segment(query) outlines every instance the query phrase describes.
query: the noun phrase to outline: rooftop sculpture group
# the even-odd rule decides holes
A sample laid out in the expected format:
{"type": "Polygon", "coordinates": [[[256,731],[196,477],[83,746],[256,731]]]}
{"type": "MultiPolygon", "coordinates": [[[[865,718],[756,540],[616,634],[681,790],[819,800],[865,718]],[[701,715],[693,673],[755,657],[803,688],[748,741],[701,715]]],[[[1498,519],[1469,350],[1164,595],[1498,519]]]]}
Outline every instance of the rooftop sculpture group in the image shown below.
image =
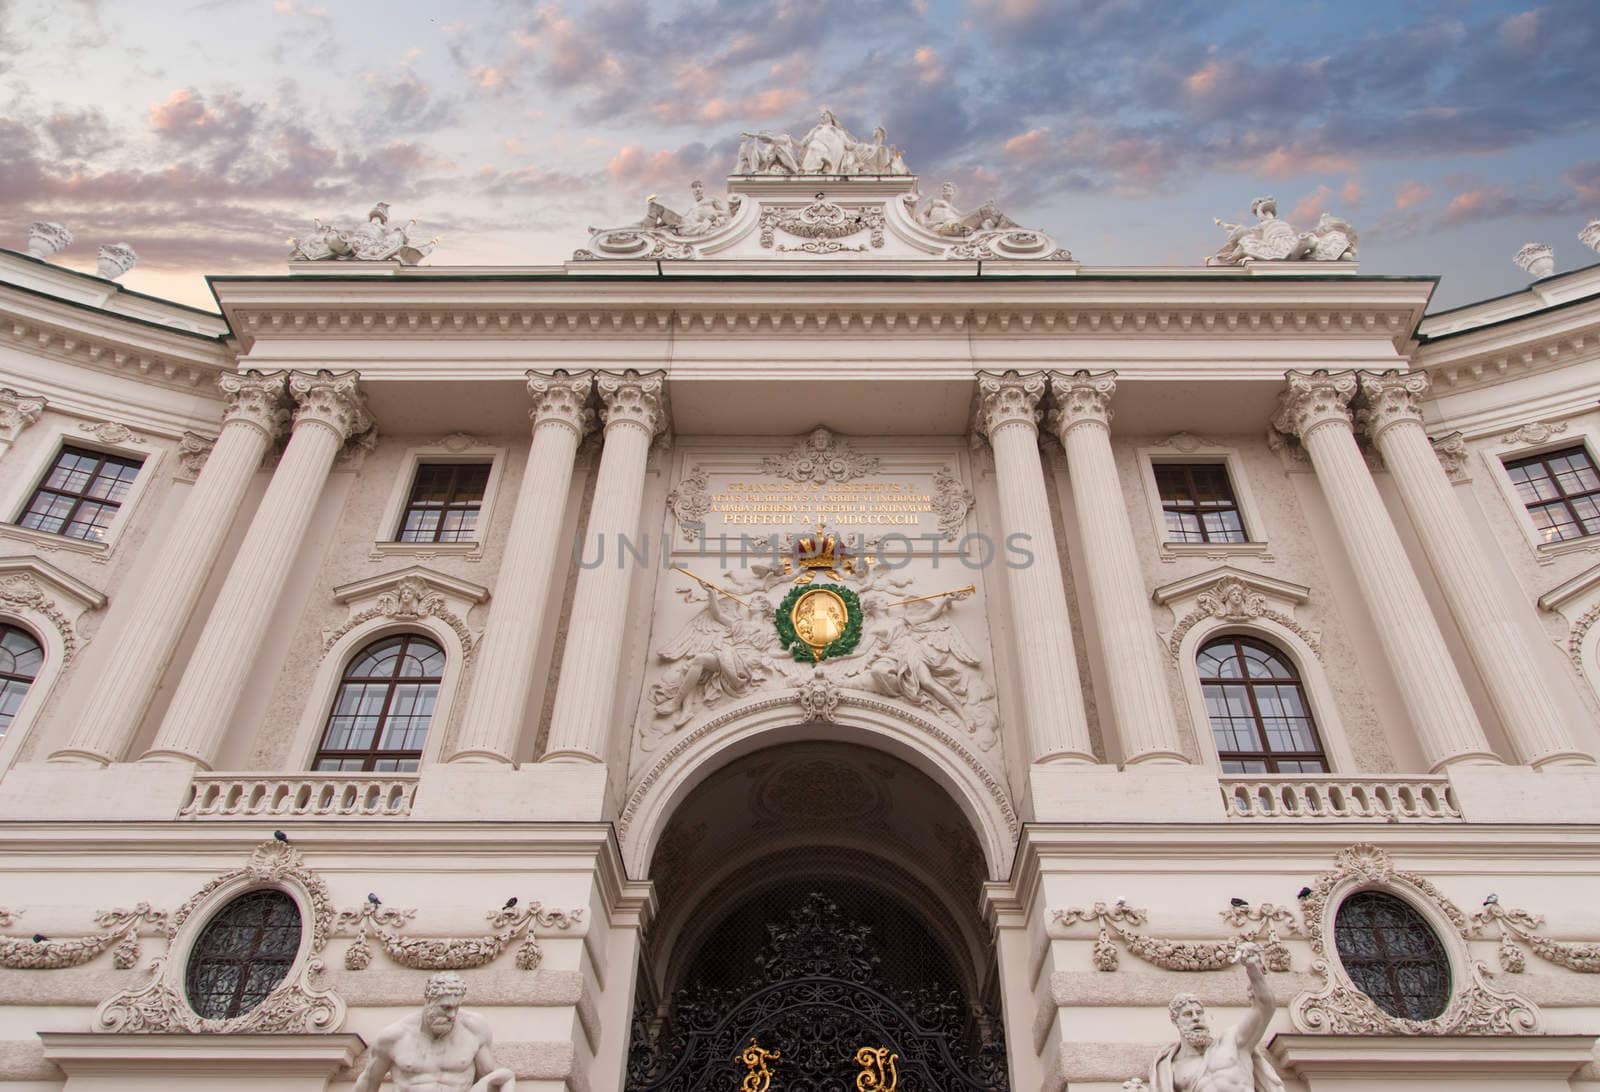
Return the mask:
{"type": "Polygon", "coordinates": [[[432,251],[439,238],[418,243],[410,238],[409,231],[416,221],[397,227],[389,227],[389,206],[387,202],[379,202],[369,212],[367,222],[353,229],[340,229],[314,218],[314,230],[303,239],[290,238],[290,261],[320,261],[329,260],[384,261],[396,260],[405,265],[416,265],[432,251]]]}
{"type": "Polygon", "coordinates": [[[1253,261],[1282,261],[1297,260],[1320,261],[1356,261],[1358,234],[1348,221],[1325,212],[1310,231],[1298,232],[1287,222],[1278,218],[1276,199],[1270,196],[1256,199],[1250,207],[1257,223],[1245,225],[1214,219],[1215,223],[1229,232],[1228,238],[1215,254],[1207,258],[1207,266],[1238,266],[1253,261]]]}
{"type": "Polygon", "coordinates": [[[839,123],[835,113],[823,106],[817,124],[796,144],[789,134],[763,130],[754,133],[743,132],[734,174],[743,175],[910,175],[899,148],[886,144],[886,131],[881,125],[875,128],[870,141],[859,141],[839,123]]]}

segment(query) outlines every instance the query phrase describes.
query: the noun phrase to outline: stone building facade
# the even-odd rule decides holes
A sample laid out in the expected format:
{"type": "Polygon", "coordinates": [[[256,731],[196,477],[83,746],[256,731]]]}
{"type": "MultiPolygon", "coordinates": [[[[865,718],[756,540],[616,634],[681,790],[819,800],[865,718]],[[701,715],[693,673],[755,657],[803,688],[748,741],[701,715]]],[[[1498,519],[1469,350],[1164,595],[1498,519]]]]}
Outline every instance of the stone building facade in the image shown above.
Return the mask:
{"type": "Polygon", "coordinates": [[[1343,250],[1179,268],[1094,269],[988,206],[969,216],[915,201],[915,177],[792,171],[754,151],[720,204],[600,232],[563,266],[493,269],[341,257],[339,238],[301,245],[288,274],[212,278],[221,316],[174,306],[15,252],[0,253],[0,585],[6,727],[0,748],[0,1089],[352,1088],[381,1029],[420,1004],[430,974],[455,970],[521,1090],[814,1087],[889,1087],[887,1047],[903,1088],[1123,1089],[1173,1037],[1168,999],[1190,991],[1228,1024],[1248,1006],[1239,946],[1260,943],[1274,1007],[1262,1047],[1289,1089],[1600,1089],[1600,770],[1600,267],[1547,278],[1509,297],[1425,317],[1433,278],[1364,276],[1343,250]]]}

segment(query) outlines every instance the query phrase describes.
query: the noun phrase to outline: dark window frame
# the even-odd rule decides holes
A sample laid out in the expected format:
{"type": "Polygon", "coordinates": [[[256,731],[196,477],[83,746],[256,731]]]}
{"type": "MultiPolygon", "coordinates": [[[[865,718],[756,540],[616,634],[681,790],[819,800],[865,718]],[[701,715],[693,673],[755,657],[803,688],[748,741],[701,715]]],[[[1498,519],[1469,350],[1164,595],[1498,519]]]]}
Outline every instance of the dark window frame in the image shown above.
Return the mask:
{"type": "Polygon", "coordinates": [[[416,462],[413,467],[410,486],[395,527],[393,541],[400,543],[433,544],[478,543],[481,530],[480,524],[489,481],[493,470],[493,461],[473,459],[456,461],[434,459],[416,462]],[[428,501],[419,497],[419,486],[427,472],[450,470],[449,486],[444,492],[445,499],[441,502],[428,501]],[[473,512],[473,525],[467,537],[447,537],[446,517],[450,512],[473,512]],[[407,527],[414,513],[439,513],[439,518],[432,530],[412,531],[407,527]],[[482,471],[475,498],[462,492],[462,470],[482,471]]]}
{"type": "MultiPolygon", "coordinates": [[[[299,899],[290,891],[278,886],[263,886],[240,892],[227,899],[207,920],[198,933],[186,957],[184,971],[184,996],[192,1011],[206,1019],[231,1019],[252,1012],[289,977],[298,962],[305,941],[306,915],[299,899]],[[208,938],[216,945],[223,944],[223,925],[225,917],[259,907],[265,908],[273,896],[293,910],[297,935],[293,953],[262,954],[264,935],[269,928],[267,910],[263,909],[262,920],[254,925],[247,952],[224,948],[207,950],[208,938]],[[205,1012],[197,1002],[197,994],[207,998],[217,996],[218,989],[200,989],[205,983],[205,970],[209,967],[232,967],[239,968],[227,1004],[220,1009],[210,1005],[205,1012]],[[250,988],[256,980],[256,968],[280,969],[264,992],[250,988]]],[[[251,922],[228,922],[233,929],[250,928],[251,922]]]]}
{"type": "Polygon", "coordinates": [[[10,714],[5,713],[6,699],[16,695],[16,708],[20,708],[45,665],[46,653],[44,642],[30,629],[7,619],[0,619],[0,642],[13,631],[28,639],[39,652],[39,665],[32,675],[25,675],[18,671],[0,670],[0,718],[10,718],[0,720],[0,739],[4,738],[14,722],[14,711],[10,714]]]}
{"type": "Polygon", "coordinates": [[[32,491],[17,518],[16,525],[25,529],[97,544],[106,544],[109,530],[121,514],[128,495],[143,468],[145,460],[139,457],[63,442],[32,491]],[[49,485],[50,479],[62,466],[63,459],[69,455],[79,458],[90,458],[96,461],[82,489],[74,491],[49,485]],[[113,465],[134,471],[127,480],[122,500],[91,496],[91,491],[107,465],[113,465]],[[58,529],[51,530],[39,525],[47,518],[45,512],[38,513],[37,523],[29,524],[36,504],[44,497],[70,499],[72,503],[58,529]],[[84,507],[91,504],[110,510],[111,516],[104,524],[82,523],[84,533],[73,533],[71,529],[77,517],[84,507]]]}
{"type": "Polygon", "coordinates": [[[1600,487],[1569,494],[1550,460],[1561,458],[1581,457],[1591,472],[1600,475],[1600,468],[1586,446],[1581,443],[1503,460],[1502,464],[1529,518],[1533,521],[1535,510],[1559,506],[1564,509],[1578,533],[1570,535],[1557,534],[1550,538],[1550,532],[1559,531],[1559,527],[1539,527],[1535,520],[1535,532],[1541,536],[1545,545],[1591,537],[1600,534],[1600,517],[1583,517],[1572,502],[1581,499],[1591,499],[1591,503],[1600,505],[1600,487]],[[1550,499],[1529,501],[1521,495],[1520,485],[1513,472],[1521,468],[1539,465],[1548,483],[1556,490],[1556,496],[1550,499]]]}
{"type": "MultiPolygon", "coordinates": [[[[1252,751],[1226,751],[1217,746],[1218,759],[1227,773],[1237,776],[1248,776],[1252,773],[1307,773],[1299,770],[1280,771],[1280,763],[1319,762],[1323,768],[1321,772],[1331,772],[1326,745],[1322,739],[1303,679],[1292,659],[1281,649],[1266,640],[1247,634],[1231,633],[1209,637],[1196,654],[1195,667],[1204,700],[1208,686],[1244,687],[1247,696],[1257,739],[1263,749],[1252,751]],[[1296,688],[1316,750],[1308,751],[1284,751],[1272,749],[1257,693],[1257,687],[1268,686],[1280,687],[1290,685],[1296,688]],[[1246,671],[1237,678],[1209,678],[1199,672],[1199,658],[1223,643],[1232,645],[1232,655],[1245,662],[1242,649],[1248,645],[1264,652],[1287,665],[1286,677],[1255,678],[1246,671]],[[1227,770],[1229,763],[1260,763],[1266,765],[1266,771],[1227,770]]],[[[1208,704],[1207,723],[1215,741],[1216,730],[1211,721],[1208,704]]]]}
{"type": "Polygon", "coordinates": [[[1421,1022],[1436,1019],[1448,1010],[1454,989],[1455,969],[1441,934],[1432,921],[1409,900],[1384,888],[1362,887],[1342,897],[1334,914],[1334,946],[1342,967],[1357,990],[1388,1015],[1421,1022]],[[1437,968],[1443,986],[1438,992],[1418,997],[1407,991],[1404,971],[1420,966],[1437,968]],[[1431,947],[1431,952],[1396,950],[1387,934],[1398,926],[1414,933],[1420,930],[1430,943],[1411,947],[1431,947]],[[1365,957],[1345,942],[1360,927],[1374,953],[1365,957]],[[1387,916],[1386,928],[1371,927],[1380,913],[1387,916]],[[1378,978],[1383,988],[1374,993],[1370,988],[1378,978]]]}
{"type": "MultiPolygon", "coordinates": [[[[399,687],[403,685],[433,685],[435,700],[443,683],[444,670],[448,665],[448,654],[442,645],[429,634],[406,632],[378,636],[363,645],[350,659],[340,676],[327,714],[324,720],[318,749],[312,761],[312,771],[321,770],[323,762],[362,761],[361,769],[354,771],[331,770],[327,772],[393,773],[411,770],[379,771],[374,768],[380,760],[413,763],[412,770],[420,763],[426,742],[426,732],[422,747],[414,749],[386,749],[381,746],[399,687]],[[346,686],[352,685],[386,684],[386,689],[369,746],[364,748],[331,748],[328,743],[346,686]],[[351,672],[376,646],[397,638],[402,640],[401,646],[394,658],[393,671],[387,676],[356,676],[351,672]],[[409,652],[418,641],[432,647],[445,660],[438,676],[408,676],[401,674],[409,652]]],[[[433,710],[429,712],[428,732],[432,731],[433,710]]]]}
{"type": "Polygon", "coordinates": [[[1190,545],[1207,544],[1246,544],[1251,542],[1249,522],[1245,518],[1238,491],[1234,486],[1232,469],[1226,459],[1158,459],[1151,462],[1158,500],[1162,511],[1164,541],[1168,544],[1190,545]],[[1226,490],[1227,505],[1205,504],[1195,478],[1195,468],[1209,468],[1219,471],[1226,490]],[[1236,538],[1228,528],[1214,533],[1206,527],[1206,515],[1215,515],[1224,512],[1233,512],[1239,525],[1236,538]],[[1186,515],[1195,518],[1200,536],[1196,541],[1167,524],[1168,514],[1186,515]],[[1169,497],[1163,481],[1163,472],[1182,469],[1184,490],[1182,494],[1169,497]]]}

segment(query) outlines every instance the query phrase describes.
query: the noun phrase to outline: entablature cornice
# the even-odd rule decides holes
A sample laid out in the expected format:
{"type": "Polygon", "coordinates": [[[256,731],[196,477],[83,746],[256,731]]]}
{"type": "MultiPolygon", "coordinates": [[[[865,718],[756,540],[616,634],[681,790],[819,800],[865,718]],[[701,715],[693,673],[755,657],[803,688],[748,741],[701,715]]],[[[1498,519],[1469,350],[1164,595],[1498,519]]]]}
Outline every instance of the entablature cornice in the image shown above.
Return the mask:
{"type": "Polygon", "coordinates": [[[52,360],[109,373],[138,377],[143,381],[185,391],[209,387],[218,375],[234,368],[235,352],[224,340],[19,292],[0,289],[0,343],[52,360]]]}
{"type": "Polygon", "coordinates": [[[311,283],[307,280],[215,283],[225,312],[246,353],[260,339],[413,337],[420,333],[453,338],[519,339],[594,335],[655,338],[667,333],[730,336],[794,335],[898,338],[997,335],[1016,337],[1227,335],[1234,336],[1384,338],[1398,351],[1408,345],[1427,296],[1427,283],[1344,279],[1338,282],[1208,283],[1127,279],[1041,284],[1035,276],[1018,281],[853,279],[787,282],[683,278],[662,282],[610,278],[532,283],[474,282],[311,283]]]}
{"type": "Polygon", "coordinates": [[[1435,384],[1435,394],[1461,391],[1486,386],[1542,371],[1600,359],[1600,300],[1590,300],[1574,306],[1524,317],[1480,330],[1467,331],[1417,345],[1412,355],[1412,367],[1428,372],[1435,384]]]}

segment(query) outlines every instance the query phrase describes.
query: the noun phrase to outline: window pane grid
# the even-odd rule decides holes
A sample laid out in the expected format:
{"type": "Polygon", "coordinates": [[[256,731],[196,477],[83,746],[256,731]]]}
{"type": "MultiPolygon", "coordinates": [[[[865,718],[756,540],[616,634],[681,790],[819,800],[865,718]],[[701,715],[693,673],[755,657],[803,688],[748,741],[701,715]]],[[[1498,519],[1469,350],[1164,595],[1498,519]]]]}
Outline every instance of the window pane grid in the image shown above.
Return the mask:
{"type": "Polygon", "coordinates": [[[65,446],[47,475],[30,500],[19,521],[21,527],[91,541],[102,541],[139,470],[141,461],[65,446]]]}
{"type": "Polygon", "coordinates": [[[490,468],[488,464],[423,464],[418,466],[411,493],[397,533],[398,540],[404,542],[474,542],[477,521],[490,468]]]}
{"type": "Polygon", "coordinates": [[[1448,1005],[1450,990],[1450,966],[1439,939],[1419,913],[1401,899],[1380,891],[1359,891],[1341,903],[1335,918],[1335,948],[1352,982],[1379,1007],[1392,1016],[1426,1021],[1438,1017],[1448,1005]]]}
{"type": "Polygon", "coordinates": [[[313,764],[315,770],[352,772],[411,771],[418,766],[433,712],[445,662],[444,651],[430,640],[412,634],[381,639],[358,654],[347,668],[330,711],[323,741],[313,764]]]}
{"type": "Polygon", "coordinates": [[[1290,663],[1271,647],[1246,638],[1228,637],[1207,644],[1195,659],[1214,740],[1225,773],[1315,773],[1329,770],[1302,687],[1290,663]]]}
{"type": "Polygon", "coordinates": [[[0,738],[8,731],[43,661],[43,647],[26,630],[7,624],[0,624],[0,738]]]}
{"type": "Polygon", "coordinates": [[[1154,468],[1170,541],[1203,543],[1208,542],[1247,542],[1248,538],[1225,465],[1220,463],[1159,463],[1154,468]]]}
{"type": "Polygon", "coordinates": [[[298,906],[289,895],[276,889],[251,892],[232,901],[206,926],[197,941],[186,972],[186,991],[192,1009],[206,1019],[225,1019],[248,1013],[264,1001],[287,975],[297,955],[301,937],[301,918],[298,906]]]}
{"type": "Polygon", "coordinates": [[[1556,542],[1600,533],[1600,474],[1584,447],[1576,447],[1505,463],[1507,472],[1544,542],[1556,542]]]}

